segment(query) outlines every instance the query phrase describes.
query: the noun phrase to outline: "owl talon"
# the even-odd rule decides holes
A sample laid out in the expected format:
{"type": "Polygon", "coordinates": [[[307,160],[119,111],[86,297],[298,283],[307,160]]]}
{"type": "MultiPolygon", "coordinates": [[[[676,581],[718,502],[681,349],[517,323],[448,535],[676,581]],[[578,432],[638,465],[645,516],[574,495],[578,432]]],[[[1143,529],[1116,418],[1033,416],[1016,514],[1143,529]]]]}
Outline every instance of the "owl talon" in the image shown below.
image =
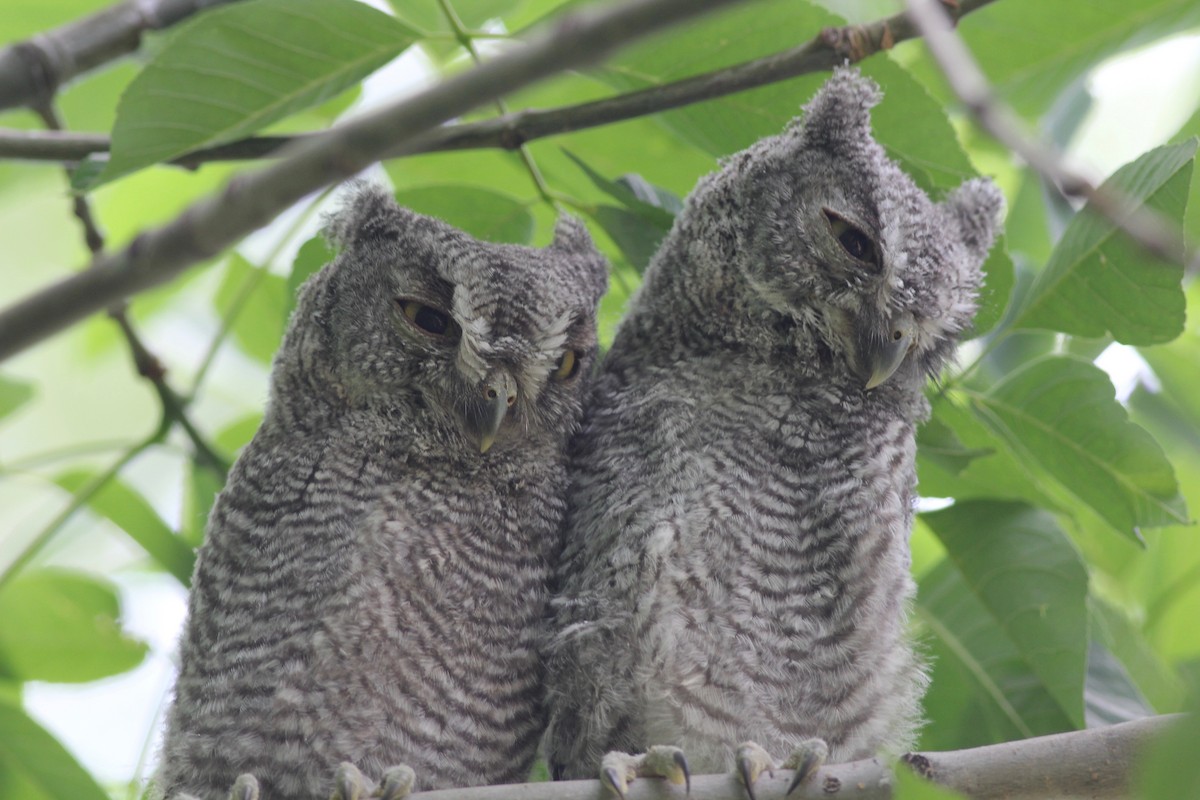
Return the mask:
{"type": "Polygon", "coordinates": [[[795,748],[785,763],[783,767],[795,770],[793,777],[784,796],[789,795],[824,763],[828,755],[828,746],[823,740],[814,738],[805,741],[795,748]]]}
{"type": "Polygon", "coordinates": [[[387,769],[383,774],[380,785],[371,796],[385,800],[400,800],[412,793],[415,783],[415,771],[406,765],[399,765],[387,769]]]}
{"type": "Polygon", "coordinates": [[[682,773],[685,785],[685,793],[690,796],[690,769],[685,755],[682,750],[676,750],[672,755],[673,760],[682,773]]]}
{"type": "Polygon", "coordinates": [[[771,776],[776,766],[771,756],[760,746],[753,742],[745,742],[737,748],[735,756],[738,775],[750,800],[756,800],[753,785],[764,771],[771,776]]]}
{"type": "Polygon", "coordinates": [[[690,771],[684,752],[677,747],[662,745],[648,747],[647,752],[637,755],[632,755],[620,752],[611,752],[605,755],[601,763],[601,782],[624,800],[629,782],[639,777],[661,777],[672,783],[686,785],[686,790],[690,795],[690,771]]]}
{"type": "Polygon", "coordinates": [[[601,782],[607,788],[618,796],[621,800],[625,800],[628,783],[626,775],[628,771],[624,768],[614,765],[604,765],[614,756],[622,756],[630,758],[627,754],[619,753],[610,753],[605,756],[601,772],[601,782]]]}
{"type": "Polygon", "coordinates": [[[353,763],[343,761],[336,770],[334,784],[335,788],[329,800],[365,800],[372,794],[373,785],[353,763]]]}
{"type": "Polygon", "coordinates": [[[229,795],[229,800],[259,800],[260,794],[260,787],[254,775],[248,773],[238,776],[230,790],[229,795]]]}

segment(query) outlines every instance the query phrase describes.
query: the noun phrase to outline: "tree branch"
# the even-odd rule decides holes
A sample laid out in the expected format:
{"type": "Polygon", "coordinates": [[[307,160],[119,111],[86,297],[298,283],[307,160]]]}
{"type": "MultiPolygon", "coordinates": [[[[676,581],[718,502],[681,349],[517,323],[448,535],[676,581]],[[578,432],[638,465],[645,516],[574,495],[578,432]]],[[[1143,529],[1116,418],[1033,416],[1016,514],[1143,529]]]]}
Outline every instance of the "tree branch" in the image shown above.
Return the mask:
{"type": "MultiPolygon", "coordinates": [[[[773,55],[670,83],[587,103],[542,110],[525,110],[477,122],[441,127],[418,146],[385,152],[383,157],[422,152],[491,148],[516,150],[529,141],[624,121],[756,88],[814,72],[828,70],[847,61],[853,63],[919,35],[906,14],[899,14],[867,24],[827,28],[803,45],[773,55]]],[[[109,149],[108,138],[96,135],[49,136],[18,131],[0,131],[0,158],[76,161],[109,149]]],[[[174,163],[193,168],[209,161],[254,159],[273,156],[290,142],[312,138],[308,134],[295,137],[254,137],[207,148],[180,157],[174,163]]],[[[956,20],[995,0],[963,0],[955,9],[956,20]]]]}
{"type": "Polygon", "coordinates": [[[388,152],[414,142],[445,120],[561,71],[591,65],[616,48],[669,25],[731,3],[736,0],[629,0],[600,10],[589,9],[561,18],[536,40],[438,84],[406,100],[392,104],[289,147],[278,162],[259,171],[234,177],[220,192],[187,208],[176,220],[160,228],[141,233],[125,250],[95,259],[90,268],[45,289],[0,313],[0,360],[132,294],[165,283],[195,263],[221,252],[314,190],[356,174],[388,152]]]}
{"type": "MultiPolygon", "coordinates": [[[[1110,726],[958,751],[913,753],[903,759],[912,769],[940,784],[980,800],[1039,800],[1053,798],[1116,798],[1128,795],[1131,771],[1145,744],[1160,735],[1180,717],[1176,715],[1150,718],[1110,726]]],[[[756,800],[885,800],[892,796],[892,772],[888,765],[877,758],[823,767],[791,794],[785,794],[793,773],[785,769],[761,776],[755,786],[756,800]]],[[[413,796],[421,800],[602,800],[607,792],[595,780],[428,791],[413,796]]],[[[731,774],[692,776],[689,800],[745,800],[745,790],[731,774]]],[[[660,780],[639,778],[630,785],[627,800],[684,800],[683,790],[660,780]]]]}
{"type": "Polygon", "coordinates": [[[59,86],[79,75],[137,49],[143,32],[169,27],[204,9],[237,0],[128,0],[120,4],[21,42],[15,43],[0,50],[0,109],[44,103],[54,96],[59,86]]]}
{"type": "Polygon", "coordinates": [[[1178,228],[1168,223],[1161,215],[1133,202],[1122,193],[1094,185],[1078,170],[1068,165],[1063,153],[1025,133],[1016,115],[999,100],[966,46],[953,30],[953,22],[935,0],[906,0],[907,12],[914,26],[924,37],[928,48],[953,91],[983,128],[995,138],[1022,158],[1065,198],[1081,197],[1086,199],[1088,208],[1106,218],[1150,253],[1164,260],[1183,264],[1189,271],[1195,270],[1200,262],[1189,250],[1178,228]]]}

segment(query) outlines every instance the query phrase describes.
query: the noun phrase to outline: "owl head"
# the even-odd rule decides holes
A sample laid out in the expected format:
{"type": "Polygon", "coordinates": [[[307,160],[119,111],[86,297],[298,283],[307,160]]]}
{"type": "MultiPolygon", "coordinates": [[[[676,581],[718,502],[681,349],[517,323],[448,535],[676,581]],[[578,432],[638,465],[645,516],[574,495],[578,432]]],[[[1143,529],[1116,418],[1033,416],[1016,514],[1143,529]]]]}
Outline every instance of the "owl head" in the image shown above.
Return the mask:
{"type": "Polygon", "coordinates": [[[341,210],[327,219],[326,236],[341,253],[306,284],[276,365],[277,374],[302,372],[305,385],[342,410],[373,414],[403,429],[417,445],[477,454],[502,451],[514,441],[562,442],[581,416],[581,385],[597,354],[596,306],[606,287],[607,267],[580,221],[564,216],[558,222],[553,243],[544,249],[482,242],[442,221],[399,207],[387,191],[360,183],[352,188],[341,210]]]}
{"type": "Polygon", "coordinates": [[[882,99],[878,85],[849,68],[839,69],[781,135],[767,139],[731,160],[722,174],[746,224],[736,230],[734,260],[754,292],[772,308],[793,318],[849,379],[870,390],[888,380],[920,385],[927,374],[935,374],[951,355],[958,336],[970,326],[982,277],[981,266],[999,229],[1004,203],[1000,191],[986,179],[969,180],[935,203],[887,155],[871,134],[869,110],[882,99]]]}

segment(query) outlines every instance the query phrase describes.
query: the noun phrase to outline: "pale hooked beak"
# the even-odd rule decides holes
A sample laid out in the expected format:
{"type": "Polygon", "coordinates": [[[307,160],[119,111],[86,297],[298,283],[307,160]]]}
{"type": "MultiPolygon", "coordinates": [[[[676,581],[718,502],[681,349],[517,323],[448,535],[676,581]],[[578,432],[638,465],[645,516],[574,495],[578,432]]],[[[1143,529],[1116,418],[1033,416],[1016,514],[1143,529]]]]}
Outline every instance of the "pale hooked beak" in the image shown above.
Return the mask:
{"type": "Polygon", "coordinates": [[[464,409],[464,417],[470,432],[478,441],[481,453],[486,453],[493,444],[500,427],[517,398],[516,383],[512,376],[502,370],[496,370],[478,386],[478,396],[469,400],[464,409]]]}
{"type": "Polygon", "coordinates": [[[915,342],[916,336],[916,323],[911,313],[904,312],[892,318],[884,331],[864,331],[860,343],[859,363],[866,377],[865,390],[871,390],[887,381],[896,371],[915,342]]]}

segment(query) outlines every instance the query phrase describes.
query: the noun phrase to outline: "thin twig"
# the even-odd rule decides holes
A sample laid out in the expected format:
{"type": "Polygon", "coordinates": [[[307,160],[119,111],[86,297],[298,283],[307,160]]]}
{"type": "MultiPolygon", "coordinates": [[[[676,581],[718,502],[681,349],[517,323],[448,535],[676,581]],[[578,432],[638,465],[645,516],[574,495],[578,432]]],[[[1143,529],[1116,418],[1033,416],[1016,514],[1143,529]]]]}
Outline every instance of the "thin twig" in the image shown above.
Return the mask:
{"type": "Polygon", "coordinates": [[[1077,169],[1069,165],[1062,152],[1026,133],[1017,117],[996,95],[966,46],[953,30],[954,23],[937,0],[907,0],[907,12],[915,28],[925,39],[928,48],[955,94],[985,130],[1023,159],[1065,198],[1085,198],[1089,209],[1100,214],[1158,258],[1182,264],[1191,271],[1200,263],[1189,251],[1177,227],[1170,225],[1162,216],[1109,187],[1098,187],[1077,169]]]}
{"type": "MultiPolygon", "coordinates": [[[[129,347],[136,371],[153,386],[159,398],[163,416],[161,431],[164,436],[171,425],[178,424],[193,444],[197,461],[223,475],[227,473],[229,466],[206,441],[187,415],[186,404],[167,383],[165,366],[148,348],[137,332],[128,316],[126,303],[122,300],[108,309],[108,315],[119,327],[129,347]]],[[[73,197],[73,211],[83,227],[85,242],[94,259],[100,258],[106,241],[94,218],[88,198],[82,194],[73,197]]],[[[62,131],[62,121],[53,103],[37,103],[35,110],[49,130],[62,131]]]]}
{"type": "Polygon", "coordinates": [[[21,42],[0,49],[0,110],[25,105],[35,106],[49,102],[60,86],[75,77],[138,49],[144,32],[169,27],[204,9],[236,1],[232,0],[129,0],[21,42]]]}
{"type": "MultiPolygon", "coordinates": [[[[524,110],[481,121],[443,126],[416,145],[385,153],[384,157],[453,150],[494,148],[514,151],[531,141],[619,122],[717,98],[831,68],[848,61],[854,63],[918,35],[906,15],[900,14],[870,23],[824,29],[809,42],[792,49],[744,63],[662,85],[586,103],[541,110],[524,110]]],[[[109,149],[109,139],[96,135],[47,136],[20,131],[0,131],[0,158],[77,161],[109,149]]],[[[311,133],[290,137],[256,137],[234,141],[181,156],[172,163],[191,168],[213,161],[244,160],[276,157],[287,144],[313,138],[311,133]]],[[[995,0],[964,0],[957,6],[956,19],[987,5],[995,0]]]]}
{"type": "Polygon", "coordinates": [[[38,292],[0,313],[0,360],[7,357],[132,294],[166,283],[190,266],[218,254],[250,232],[262,226],[310,192],[358,173],[390,150],[416,141],[446,120],[562,71],[591,65],[619,47],[665,27],[730,4],[737,0],[629,0],[599,9],[590,7],[560,19],[541,37],[415,95],[338,126],[307,141],[290,146],[281,160],[257,172],[236,176],[218,193],[189,207],[172,223],[140,234],[125,250],[95,259],[91,267],[38,292]]]}

